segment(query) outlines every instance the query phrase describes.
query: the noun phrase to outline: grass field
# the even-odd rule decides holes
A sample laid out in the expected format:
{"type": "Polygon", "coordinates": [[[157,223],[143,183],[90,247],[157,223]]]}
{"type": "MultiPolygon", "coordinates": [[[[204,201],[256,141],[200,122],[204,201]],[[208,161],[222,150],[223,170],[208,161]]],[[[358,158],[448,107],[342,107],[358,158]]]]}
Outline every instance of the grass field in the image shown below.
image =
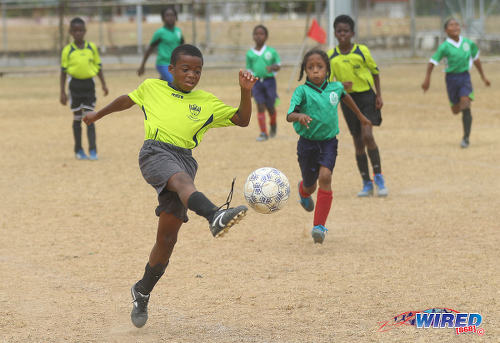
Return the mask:
{"type": "MultiPolygon", "coordinates": [[[[212,238],[205,221],[193,214],[180,232],[179,240],[166,273],[153,292],[150,303],[150,319],[145,327],[137,330],[130,322],[130,286],[141,276],[156,234],[155,191],[143,181],[136,159],[143,139],[143,114],[138,108],[115,114],[97,123],[99,162],[75,161],[72,150],[71,111],[58,103],[58,75],[3,77],[0,98],[0,191],[0,225],[2,240],[0,247],[0,342],[405,342],[499,342],[500,332],[499,208],[500,133],[500,64],[483,65],[493,85],[490,89],[481,84],[476,72],[472,72],[476,95],[471,112],[474,117],[470,149],[460,149],[461,120],[450,113],[441,71],[434,71],[430,92],[424,95],[419,87],[424,75],[424,65],[383,65],[381,77],[384,97],[383,125],[375,131],[390,196],[386,198],[357,199],[355,195],[362,184],[355,165],[353,144],[342,117],[339,154],[333,178],[334,199],[327,225],[329,232],[324,245],[314,245],[309,233],[313,217],[299,206],[295,186],[300,177],[296,156],[296,135],[284,116],[291,95],[285,91],[291,69],[283,69],[278,76],[280,97],[278,137],[264,143],[254,142],[258,132],[255,116],[248,128],[226,128],[209,131],[194,153],[200,166],[196,181],[198,188],[219,203],[224,203],[233,177],[237,177],[233,204],[243,203],[243,184],[248,174],[257,167],[272,166],[286,173],[292,186],[291,200],[282,211],[272,215],[252,213],[221,240],[212,238]],[[387,332],[376,332],[380,324],[403,312],[433,307],[447,307],[463,312],[477,312],[483,316],[484,336],[465,334],[457,337],[452,329],[418,329],[404,325],[387,332]]],[[[199,87],[211,91],[230,104],[238,106],[237,70],[206,70],[199,87]]],[[[98,107],[135,88],[141,80],[132,73],[114,72],[106,75],[111,94],[105,99],[98,84],[98,107]]]]}

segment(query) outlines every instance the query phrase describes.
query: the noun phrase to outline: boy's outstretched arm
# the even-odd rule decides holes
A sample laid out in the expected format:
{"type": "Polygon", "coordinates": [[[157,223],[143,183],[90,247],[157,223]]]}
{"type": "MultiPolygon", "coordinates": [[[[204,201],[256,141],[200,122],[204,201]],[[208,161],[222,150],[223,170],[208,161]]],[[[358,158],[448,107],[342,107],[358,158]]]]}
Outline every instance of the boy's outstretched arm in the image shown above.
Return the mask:
{"type": "Polygon", "coordinates": [[[312,120],[312,118],[308,115],[303,113],[297,112],[292,112],[288,114],[286,118],[288,122],[298,122],[302,125],[309,129],[309,124],[312,120]]]}
{"type": "Polygon", "coordinates": [[[96,112],[95,111],[89,112],[83,117],[83,121],[88,125],[89,125],[107,115],[111,113],[125,110],[131,107],[135,104],[128,95],[121,95],[114,100],[110,103],[100,110],[96,112]]]}
{"type": "Polygon", "coordinates": [[[345,94],[342,99],[343,102],[354,112],[356,116],[363,126],[365,125],[372,126],[372,125],[371,121],[366,118],[361,112],[356,104],[352,98],[349,94],[345,94]]]}
{"type": "Polygon", "coordinates": [[[254,77],[250,72],[239,70],[239,82],[241,90],[241,97],[240,104],[238,110],[235,114],[231,119],[234,124],[239,126],[244,127],[248,126],[251,117],[252,107],[251,95],[251,91],[258,78],[254,77]]]}
{"type": "Polygon", "coordinates": [[[479,58],[478,58],[473,61],[473,62],[481,77],[486,86],[490,86],[491,83],[490,82],[485,76],[482,67],[482,65],[479,58]]]}
{"type": "Polygon", "coordinates": [[[421,86],[424,92],[425,92],[429,89],[430,85],[430,77],[432,72],[434,68],[434,64],[432,63],[428,63],[428,65],[425,78],[421,86]]]}

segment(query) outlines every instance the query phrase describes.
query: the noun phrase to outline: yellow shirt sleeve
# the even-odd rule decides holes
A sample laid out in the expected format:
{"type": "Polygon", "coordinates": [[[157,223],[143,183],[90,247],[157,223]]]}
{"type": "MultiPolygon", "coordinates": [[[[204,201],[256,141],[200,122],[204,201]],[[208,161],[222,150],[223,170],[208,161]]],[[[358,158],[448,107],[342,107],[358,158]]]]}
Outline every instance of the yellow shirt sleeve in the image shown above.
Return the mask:
{"type": "Polygon", "coordinates": [[[98,71],[100,71],[101,67],[102,67],[101,62],[100,56],[96,45],[94,43],[90,43],[93,53],[93,58],[94,64],[98,67],[98,71]]]}
{"type": "Polygon", "coordinates": [[[372,56],[368,48],[364,45],[359,45],[359,47],[365,57],[365,62],[367,67],[373,75],[377,75],[379,74],[379,70],[377,65],[372,56]]]}
{"type": "Polygon", "coordinates": [[[213,122],[208,127],[214,128],[219,127],[223,127],[235,125],[231,120],[231,119],[237,111],[238,109],[231,106],[227,105],[219,99],[212,95],[211,103],[212,111],[214,118],[213,122]]]}
{"type": "Polygon", "coordinates": [[[146,85],[147,80],[146,80],[140,84],[137,89],[136,89],[128,94],[131,100],[141,107],[143,106],[144,100],[144,88],[146,87],[145,83],[146,85]]]}
{"type": "Polygon", "coordinates": [[[70,47],[69,45],[64,47],[61,53],[61,68],[65,73],[68,67],[68,54],[70,47]]]}

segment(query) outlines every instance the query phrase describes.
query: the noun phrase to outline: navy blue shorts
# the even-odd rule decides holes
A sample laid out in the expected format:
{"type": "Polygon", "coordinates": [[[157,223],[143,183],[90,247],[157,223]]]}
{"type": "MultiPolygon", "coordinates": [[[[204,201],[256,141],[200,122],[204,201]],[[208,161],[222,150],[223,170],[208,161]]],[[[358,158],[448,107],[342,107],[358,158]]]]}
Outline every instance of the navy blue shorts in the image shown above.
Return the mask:
{"type": "Polygon", "coordinates": [[[336,162],[338,145],[338,141],[336,137],[329,140],[315,141],[307,139],[301,136],[298,141],[297,146],[297,150],[298,160],[301,171],[304,186],[309,187],[315,184],[316,180],[318,179],[320,166],[326,167],[333,172],[334,167],[336,162]]]}
{"type": "Polygon", "coordinates": [[[252,89],[252,96],[254,97],[257,104],[265,104],[269,110],[269,108],[274,108],[275,103],[277,96],[277,91],[276,80],[273,76],[256,82],[252,89]]]}
{"type": "Polygon", "coordinates": [[[448,96],[450,101],[452,105],[460,103],[460,97],[466,96],[473,100],[474,96],[470,75],[468,71],[460,73],[447,73],[445,78],[446,82],[448,96]]]}

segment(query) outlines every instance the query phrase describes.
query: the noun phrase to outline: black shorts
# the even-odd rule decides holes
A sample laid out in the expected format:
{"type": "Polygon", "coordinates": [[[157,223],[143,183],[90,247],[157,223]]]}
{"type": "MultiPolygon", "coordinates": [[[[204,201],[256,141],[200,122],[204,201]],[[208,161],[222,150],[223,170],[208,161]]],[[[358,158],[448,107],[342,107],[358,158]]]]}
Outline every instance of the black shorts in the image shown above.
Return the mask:
{"type": "Polygon", "coordinates": [[[325,166],[333,172],[335,166],[337,155],[338,145],[338,141],[336,137],[328,140],[318,141],[309,140],[301,136],[298,141],[297,146],[297,152],[299,165],[300,167],[304,187],[310,187],[315,183],[319,176],[319,172],[320,166],[325,166]]]}
{"type": "Polygon", "coordinates": [[[187,210],[181,201],[176,192],[168,191],[166,186],[170,178],[175,174],[181,172],[187,173],[194,181],[198,166],[196,161],[192,156],[192,150],[183,148],[159,141],[151,140],[146,140],[141,149],[139,155],[139,165],[143,176],[147,183],[151,185],[156,191],[158,195],[158,205],[155,212],[158,217],[161,212],[169,213],[186,222],[188,221],[187,210]]]}
{"type": "Polygon", "coordinates": [[[87,79],[81,79],[71,78],[69,83],[71,111],[75,112],[84,109],[90,111],[94,110],[96,101],[95,90],[95,84],[93,78],[87,79]]]}
{"type": "MultiPolygon", "coordinates": [[[[376,109],[376,93],[371,89],[365,92],[355,93],[349,93],[360,110],[372,123],[375,126],[379,126],[382,122],[382,118],[380,109],[376,109]]],[[[341,106],[343,114],[350,132],[352,136],[361,136],[361,124],[359,120],[356,116],[354,112],[343,102],[341,102],[341,106]]]]}

